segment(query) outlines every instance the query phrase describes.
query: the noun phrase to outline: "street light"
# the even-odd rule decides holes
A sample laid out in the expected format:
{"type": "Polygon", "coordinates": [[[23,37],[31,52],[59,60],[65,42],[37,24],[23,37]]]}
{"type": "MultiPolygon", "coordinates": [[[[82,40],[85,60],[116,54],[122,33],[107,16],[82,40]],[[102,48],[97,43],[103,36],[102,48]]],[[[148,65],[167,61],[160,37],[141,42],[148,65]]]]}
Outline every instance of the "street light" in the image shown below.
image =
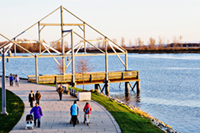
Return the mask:
{"type": "Polygon", "coordinates": [[[2,62],[2,72],[3,70],[2,77],[2,110],[1,115],[8,115],[8,113],[6,111],[6,96],[5,81],[5,66],[4,51],[4,47],[3,47],[2,62]]]}

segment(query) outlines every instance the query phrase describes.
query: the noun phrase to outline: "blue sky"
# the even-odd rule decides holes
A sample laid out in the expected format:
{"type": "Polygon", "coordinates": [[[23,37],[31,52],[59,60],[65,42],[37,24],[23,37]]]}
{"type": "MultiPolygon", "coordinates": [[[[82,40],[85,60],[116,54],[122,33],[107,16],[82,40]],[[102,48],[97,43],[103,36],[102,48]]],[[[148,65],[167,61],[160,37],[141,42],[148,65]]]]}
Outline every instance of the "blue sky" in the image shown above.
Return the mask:
{"type": "MultiPolygon", "coordinates": [[[[107,36],[112,39],[116,38],[119,45],[121,41],[121,37],[125,37],[125,43],[128,44],[130,39],[135,44],[135,39],[139,37],[147,44],[150,37],[156,38],[157,43],[159,36],[165,39],[165,43],[168,41],[172,42],[174,36],[178,37],[183,36],[182,42],[200,42],[200,0],[130,0],[62,0],[1,0],[0,3],[0,33],[10,38],[11,38],[18,34],[57,8],[62,5],[70,11],[107,36]]],[[[48,42],[56,40],[60,37],[60,27],[53,27],[48,30],[49,27],[45,27],[41,37],[48,42]]],[[[34,28],[19,38],[37,39],[37,25],[34,28]]],[[[59,11],[44,21],[46,22],[59,22],[60,20],[59,11]]],[[[87,39],[95,39],[100,37],[87,30],[87,39]]],[[[64,16],[65,23],[68,23],[68,15],[64,16]]],[[[1,37],[0,36],[0,41],[6,40],[1,37]]],[[[65,29],[72,28],[70,27],[65,27],[65,29]]]]}

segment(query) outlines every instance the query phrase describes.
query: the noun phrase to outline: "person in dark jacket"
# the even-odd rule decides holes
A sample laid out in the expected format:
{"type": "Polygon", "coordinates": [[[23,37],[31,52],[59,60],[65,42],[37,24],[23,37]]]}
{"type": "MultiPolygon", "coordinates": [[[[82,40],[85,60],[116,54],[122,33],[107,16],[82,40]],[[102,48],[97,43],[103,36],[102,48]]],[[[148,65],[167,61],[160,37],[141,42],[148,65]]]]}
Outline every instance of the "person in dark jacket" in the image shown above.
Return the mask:
{"type": "Polygon", "coordinates": [[[76,101],[73,102],[75,103],[71,106],[70,111],[70,113],[72,117],[73,125],[74,127],[76,125],[77,117],[79,114],[79,109],[77,105],[76,106],[76,101]]]}
{"type": "Polygon", "coordinates": [[[35,106],[31,109],[30,114],[34,113],[34,126],[36,126],[36,120],[38,120],[38,126],[40,129],[41,117],[42,116],[43,116],[42,110],[40,106],[39,107],[38,103],[34,104],[37,106],[35,106]]]}
{"type": "Polygon", "coordinates": [[[35,99],[35,97],[33,91],[31,89],[31,91],[28,98],[30,103],[30,106],[33,107],[33,102],[35,99]]]}
{"type": "Polygon", "coordinates": [[[38,90],[35,95],[36,99],[36,101],[38,104],[39,106],[39,102],[41,98],[41,95],[38,90]]]}
{"type": "Polygon", "coordinates": [[[62,87],[62,85],[60,85],[57,91],[59,94],[60,100],[62,100],[62,94],[64,90],[62,87]]]}
{"type": "Polygon", "coordinates": [[[86,120],[87,126],[89,126],[90,121],[89,123],[89,119],[91,114],[92,109],[87,101],[86,104],[84,108],[83,109],[84,113],[85,111],[84,118],[84,125],[86,120]]]}
{"type": "Polygon", "coordinates": [[[13,86],[13,76],[11,72],[9,79],[10,81],[10,86],[13,86]]]}

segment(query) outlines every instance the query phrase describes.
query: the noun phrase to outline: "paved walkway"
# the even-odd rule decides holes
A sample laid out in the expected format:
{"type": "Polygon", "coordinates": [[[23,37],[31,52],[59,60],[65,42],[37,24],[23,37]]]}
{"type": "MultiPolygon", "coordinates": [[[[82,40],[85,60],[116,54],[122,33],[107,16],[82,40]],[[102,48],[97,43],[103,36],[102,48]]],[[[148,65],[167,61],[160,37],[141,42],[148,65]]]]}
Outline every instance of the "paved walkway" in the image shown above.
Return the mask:
{"type": "Polygon", "coordinates": [[[121,131],[118,125],[112,116],[107,110],[97,103],[93,101],[89,101],[90,104],[92,108],[92,114],[90,118],[90,125],[83,124],[84,114],[82,110],[86,102],[77,102],[80,111],[78,119],[79,117],[80,124],[76,125],[74,128],[72,124],[69,124],[70,118],[71,118],[70,113],[70,108],[76,98],[73,97],[69,95],[64,94],[63,96],[63,100],[61,101],[60,102],[58,94],[56,91],[55,87],[48,86],[42,85],[38,85],[33,83],[29,83],[26,81],[21,80],[19,88],[14,85],[14,87],[10,87],[8,83],[8,80],[6,80],[6,88],[10,90],[20,97],[23,101],[25,105],[25,108],[24,113],[19,122],[15,126],[11,132],[12,133],[20,133],[24,132],[25,133],[29,132],[36,133],[34,132],[52,133],[56,132],[63,133],[114,133],[120,133],[121,131]],[[25,120],[27,113],[28,115],[31,109],[28,100],[28,95],[31,89],[35,93],[38,89],[41,94],[41,98],[40,105],[42,109],[43,113],[43,117],[41,119],[41,127],[39,128],[36,127],[32,130],[25,130],[25,120]]]}

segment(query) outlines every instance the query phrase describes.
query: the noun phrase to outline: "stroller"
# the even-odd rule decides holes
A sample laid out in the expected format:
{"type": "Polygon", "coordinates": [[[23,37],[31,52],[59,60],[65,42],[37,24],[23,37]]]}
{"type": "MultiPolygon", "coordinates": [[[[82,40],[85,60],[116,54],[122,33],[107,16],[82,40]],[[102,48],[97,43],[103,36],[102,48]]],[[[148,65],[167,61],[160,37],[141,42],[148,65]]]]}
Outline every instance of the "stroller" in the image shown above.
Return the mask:
{"type": "MultiPolygon", "coordinates": [[[[70,123],[71,124],[73,124],[72,118],[71,116],[70,123]]],[[[77,117],[76,125],[77,124],[79,124],[79,121],[77,117]]]]}
{"type": "Polygon", "coordinates": [[[33,115],[31,114],[27,114],[26,117],[26,123],[25,121],[26,125],[25,129],[33,129],[34,128],[33,125],[33,115]]]}

